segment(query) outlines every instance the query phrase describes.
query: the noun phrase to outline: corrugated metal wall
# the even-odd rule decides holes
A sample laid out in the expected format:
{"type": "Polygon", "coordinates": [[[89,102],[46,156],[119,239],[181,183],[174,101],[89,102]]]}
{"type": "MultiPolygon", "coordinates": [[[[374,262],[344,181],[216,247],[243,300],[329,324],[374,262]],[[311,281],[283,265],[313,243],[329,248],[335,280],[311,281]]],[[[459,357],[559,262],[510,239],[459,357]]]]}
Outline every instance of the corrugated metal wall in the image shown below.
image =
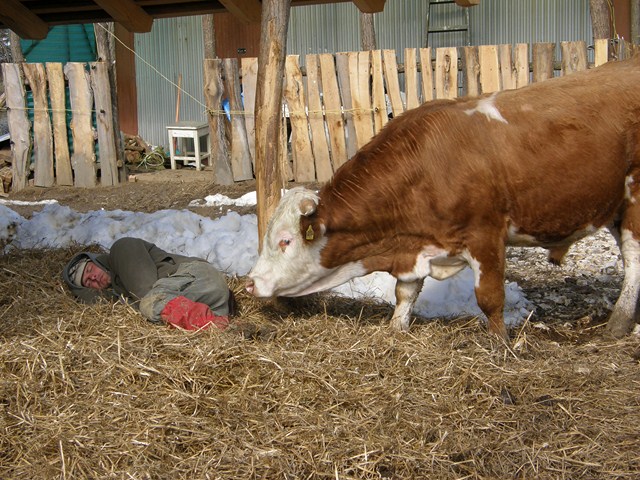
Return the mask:
{"type": "MultiPolygon", "coordinates": [[[[482,0],[479,6],[469,8],[470,43],[474,45],[516,43],[554,42],[583,40],[589,43],[592,39],[588,0],[482,0]]],[[[202,66],[203,62],[201,17],[183,17],[171,19],[155,20],[151,33],[135,35],[136,52],[175,82],[179,73],[183,74],[183,88],[203,102],[202,66]]],[[[311,53],[329,53],[360,50],[358,9],[352,3],[337,3],[292,8],[287,41],[287,54],[299,54],[304,65],[304,55],[311,53]]],[[[140,135],[152,144],[168,145],[165,128],[175,120],[176,90],[138,59],[136,63],[137,75],[139,127],[140,135]]],[[[399,62],[404,62],[404,48],[425,46],[427,0],[387,0],[384,11],[374,17],[378,48],[396,50],[399,62]]],[[[459,24],[465,20],[465,9],[452,5],[431,7],[430,24],[436,26],[459,24]]],[[[466,45],[465,33],[448,32],[429,36],[429,46],[434,47],[466,45]]],[[[204,107],[183,95],[180,118],[186,120],[205,120],[204,107]]]]}
{"type": "Polygon", "coordinates": [[[161,74],[176,84],[182,74],[182,88],[197,100],[194,100],[182,92],[180,102],[179,119],[187,121],[206,121],[203,93],[203,61],[204,57],[201,20],[201,16],[190,16],[155,20],[151,32],[135,35],[135,52],[151,66],[136,57],[136,75],[139,134],[148,142],[154,145],[164,145],[168,153],[168,139],[165,127],[174,124],[176,113],[177,88],[159,75],[161,74]]]}
{"type": "MultiPolygon", "coordinates": [[[[590,43],[592,35],[588,0],[481,0],[480,5],[466,9],[453,4],[433,5],[430,10],[430,23],[432,27],[463,24],[468,10],[471,45],[549,42],[584,40],[590,43]]],[[[358,11],[353,3],[298,7],[292,9],[287,46],[288,53],[299,54],[360,50],[358,11]]],[[[426,36],[426,18],[429,2],[425,0],[387,0],[384,11],[374,16],[378,48],[397,50],[400,63],[404,60],[404,47],[424,47],[426,36]]],[[[466,36],[464,32],[430,33],[428,43],[430,47],[457,46],[466,46],[466,36]]]]}

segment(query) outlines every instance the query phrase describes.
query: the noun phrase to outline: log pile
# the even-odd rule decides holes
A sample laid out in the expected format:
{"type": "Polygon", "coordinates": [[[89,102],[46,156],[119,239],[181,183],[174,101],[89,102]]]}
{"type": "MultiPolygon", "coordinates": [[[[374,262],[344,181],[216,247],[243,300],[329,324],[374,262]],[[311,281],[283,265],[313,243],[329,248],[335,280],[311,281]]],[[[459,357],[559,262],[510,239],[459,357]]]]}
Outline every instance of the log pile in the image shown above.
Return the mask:
{"type": "Polygon", "coordinates": [[[130,135],[124,134],[125,144],[124,148],[125,152],[125,163],[137,165],[142,162],[142,161],[147,154],[151,153],[152,149],[139,135],[130,135]]]}

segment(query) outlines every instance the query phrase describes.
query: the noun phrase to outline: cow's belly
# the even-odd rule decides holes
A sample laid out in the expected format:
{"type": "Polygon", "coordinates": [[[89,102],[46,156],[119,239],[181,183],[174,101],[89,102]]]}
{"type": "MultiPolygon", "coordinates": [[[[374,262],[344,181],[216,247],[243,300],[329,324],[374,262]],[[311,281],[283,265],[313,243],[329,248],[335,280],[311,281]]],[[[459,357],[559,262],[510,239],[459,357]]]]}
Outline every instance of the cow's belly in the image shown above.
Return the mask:
{"type": "Polygon", "coordinates": [[[538,238],[534,235],[524,234],[519,232],[518,227],[514,225],[510,225],[508,229],[507,238],[507,245],[511,246],[526,247],[538,247],[551,248],[568,246],[585,237],[593,234],[597,232],[598,228],[590,224],[584,228],[576,230],[569,235],[551,240],[548,238],[538,238]]]}

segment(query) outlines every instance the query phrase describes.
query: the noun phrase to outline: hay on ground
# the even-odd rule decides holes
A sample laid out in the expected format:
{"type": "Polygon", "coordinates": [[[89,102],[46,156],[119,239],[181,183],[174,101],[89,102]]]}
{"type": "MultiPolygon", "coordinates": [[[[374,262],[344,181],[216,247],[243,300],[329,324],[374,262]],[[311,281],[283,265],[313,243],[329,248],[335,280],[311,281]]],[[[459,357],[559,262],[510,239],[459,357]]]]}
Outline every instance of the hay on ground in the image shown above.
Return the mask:
{"type": "Polygon", "coordinates": [[[0,478],[114,478],[131,479],[330,478],[334,479],[425,478],[637,478],[640,473],[640,372],[637,336],[615,341],[606,338],[601,325],[577,325],[541,330],[529,325],[514,333],[511,348],[505,348],[489,336],[479,320],[416,322],[407,335],[389,329],[390,308],[373,303],[319,296],[278,305],[266,304],[244,295],[240,280],[231,281],[240,304],[240,315],[228,331],[188,332],[151,325],[130,307],[122,304],[79,305],[70,297],[59,276],[63,265],[76,249],[15,252],[0,257],[0,334],[0,478]]]}

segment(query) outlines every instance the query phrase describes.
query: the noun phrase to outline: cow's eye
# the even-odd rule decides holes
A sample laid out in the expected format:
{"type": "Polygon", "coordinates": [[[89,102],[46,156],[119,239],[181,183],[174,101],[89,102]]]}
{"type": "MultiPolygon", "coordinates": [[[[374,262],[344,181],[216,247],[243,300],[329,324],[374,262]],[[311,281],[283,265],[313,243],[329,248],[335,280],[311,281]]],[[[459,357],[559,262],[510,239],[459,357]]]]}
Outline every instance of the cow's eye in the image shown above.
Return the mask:
{"type": "Polygon", "coordinates": [[[281,239],[279,242],[279,246],[282,252],[284,252],[289,244],[290,246],[291,240],[289,239],[281,239]]]}

